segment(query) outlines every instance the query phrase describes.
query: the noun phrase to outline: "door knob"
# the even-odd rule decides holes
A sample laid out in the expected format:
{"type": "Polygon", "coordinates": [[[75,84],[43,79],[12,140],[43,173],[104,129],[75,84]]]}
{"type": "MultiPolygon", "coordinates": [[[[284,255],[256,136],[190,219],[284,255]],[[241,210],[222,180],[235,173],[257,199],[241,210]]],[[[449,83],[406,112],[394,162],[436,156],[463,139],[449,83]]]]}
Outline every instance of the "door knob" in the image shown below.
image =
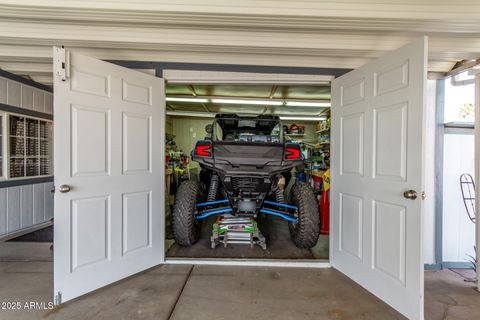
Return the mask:
{"type": "Polygon", "coordinates": [[[62,185],[59,187],[59,191],[62,193],[68,193],[71,189],[69,185],[62,185]]]}
{"type": "Polygon", "coordinates": [[[415,200],[417,197],[417,192],[414,190],[408,190],[403,193],[404,197],[408,199],[415,200]]]}

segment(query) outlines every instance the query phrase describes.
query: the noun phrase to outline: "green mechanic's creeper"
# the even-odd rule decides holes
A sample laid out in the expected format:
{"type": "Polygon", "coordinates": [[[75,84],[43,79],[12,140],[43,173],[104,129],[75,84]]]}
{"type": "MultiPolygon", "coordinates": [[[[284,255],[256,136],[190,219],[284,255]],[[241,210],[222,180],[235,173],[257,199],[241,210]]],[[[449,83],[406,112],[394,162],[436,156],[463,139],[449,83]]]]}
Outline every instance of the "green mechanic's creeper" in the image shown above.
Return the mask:
{"type": "Polygon", "coordinates": [[[228,244],[249,244],[253,248],[255,244],[260,245],[265,251],[266,247],[265,237],[261,233],[257,225],[257,223],[252,217],[238,217],[230,215],[223,215],[213,224],[213,229],[211,239],[211,247],[213,248],[222,243],[226,248],[228,244]]]}

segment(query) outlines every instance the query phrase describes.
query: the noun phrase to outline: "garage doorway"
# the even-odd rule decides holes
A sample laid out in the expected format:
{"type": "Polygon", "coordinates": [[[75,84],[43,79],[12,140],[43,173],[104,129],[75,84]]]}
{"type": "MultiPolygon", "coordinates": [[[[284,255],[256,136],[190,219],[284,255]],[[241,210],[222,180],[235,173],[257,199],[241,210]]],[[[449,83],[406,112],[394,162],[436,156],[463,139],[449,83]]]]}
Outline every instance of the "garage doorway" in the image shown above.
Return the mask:
{"type": "MultiPolygon", "coordinates": [[[[54,59],[55,89],[55,183],[65,192],[55,195],[55,294],[59,303],[121,279],[152,266],[164,263],[165,222],[164,205],[164,171],[154,164],[163,164],[164,146],[164,125],[164,89],[163,80],[68,51],[56,48],[54,59]]],[[[330,264],[408,317],[414,319],[423,319],[423,266],[422,233],[423,225],[421,195],[423,188],[423,155],[424,99],[427,58],[427,38],[421,38],[333,81],[332,86],[333,115],[332,126],[332,204],[330,264]]]]}
{"type": "MultiPolygon", "coordinates": [[[[213,259],[227,261],[233,259],[253,259],[256,263],[294,262],[328,261],[328,206],[324,206],[324,222],[318,240],[312,248],[298,248],[290,238],[288,222],[281,218],[265,214],[256,221],[261,233],[266,239],[266,249],[257,244],[251,247],[249,243],[224,245],[216,243],[216,248],[212,249],[212,228],[218,216],[210,216],[202,221],[200,240],[191,246],[181,246],[173,242],[172,215],[175,199],[174,194],[182,180],[200,181],[200,164],[191,160],[190,155],[197,141],[211,138],[205,129],[213,124],[217,114],[256,117],[260,115],[280,118],[283,137],[286,143],[298,143],[301,147],[306,166],[300,170],[292,169],[288,183],[285,189],[285,197],[289,195],[292,187],[299,179],[309,185],[315,191],[316,205],[316,215],[320,216],[319,206],[323,189],[322,178],[330,167],[330,84],[334,76],[283,74],[274,74],[177,70],[164,70],[163,75],[166,81],[166,134],[170,160],[167,177],[170,182],[170,197],[167,196],[166,217],[166,253],[167,261],[213,259]]],[[[317,266],[329,266],[325,262],[317,266]]]]}

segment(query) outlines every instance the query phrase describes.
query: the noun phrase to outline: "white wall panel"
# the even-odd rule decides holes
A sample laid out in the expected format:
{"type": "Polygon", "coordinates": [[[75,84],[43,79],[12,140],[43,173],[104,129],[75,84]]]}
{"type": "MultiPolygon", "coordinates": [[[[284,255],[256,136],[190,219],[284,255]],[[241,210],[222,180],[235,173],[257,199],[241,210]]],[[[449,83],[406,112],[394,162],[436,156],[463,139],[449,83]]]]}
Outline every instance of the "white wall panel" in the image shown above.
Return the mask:
{"type": "Polygon", "coordinates": [[[1,78],[0,76],[0,103],[4,103],[4,105],[7,101],[7,81],[5,78],[1,78]]]}
{"type": "Polygon", "coordinates": [[[9,80],[7,80],[7,104],[17,107],[21,107],[21,86],[19,83],[9,80]]]}
{"type": "Polygon", "coordinates": [[[44,214],[45,220],[49,220],[53,218],[54,210],[54,193],[51,191],[55,188],[53,182],[49,182],[44,184],[44,214]]]}
{"type": "Polygon", "coordinates": [[[7,217],[8,223],[7,228],[7,232],[10,233],[21,229],[21,187],[13,187],[7,189],[7,217]]]}
{"type": "MultiPolygon", "coordinates": [[[[24,230],[32,229],[38,225],[50,220],[53,216],[53,194],[51,191],[53,188],[53,183],[39,183],[13,187],[0,188],[0,238],[24,230]]],[[[20,108],[51,114],[53,113],[53,94],[44,90],[39,89],[4,77],[0,77],[0,103],[6,104],[20,108]]]]}
{"type": "Polygon", "coordinates": [[[53,114],[53,94],[44,90],[38,89],[22,83],[2,77],[0,77],[0,103],[6,104],[21,108],[49,114],[53,114]]]}
{"type": "Polygon", "coordinates": [[[44,112],[48,114],[53,114],[53,94],[51,93],[46,92],[45,95],[45,100],[44,104],[45,108],[44,112]]]}
{"type": "Polygon", "coordinates": [[[44,210],[45,201],[44,196],[45,184],[34,184],[33,187],[33,223],[35,224],[40,223],[46,220],[45,217],[45,208],[44,210]]]}
{"type": "Polygon", "coordinates": [[[7,233],[7,190],[5,189],[0,189],[0,236],[1,236],[7,233]]]}
{"type": "Polygon", "coordinates": [[[22,85],[22,108],[29,109],[33,109],[34,97],[34,89],[31,87],[22,85]]]}
{"type": "Polygon", "coordinates": [[[475,243],[475,225],[468,219],[465,207],[463,201],[459,181],[461,174],[468,173],[475,177],[474,170],[474,134],[446,134],[444,137],[444,155],[443,188],[443,260],[450,262],[465,262],[469,259],[468,255],[476,256],[473,247],[475,243]]]}
{"type": "Polygon", "coordinates": [[[53,182],[44,183],[4,188],[0,188],[0,238],[21,231],[28,230],[48,221],[53,217],[53,194],[51,191],[53,187],[53,182]]]}
{"type": "Polygon", "coordinates": [[[21,186],[20,191],[21,189],[21,229],[27,228],[33,225],[33,185],[24,185],[26,186],[21,186]]]}
{"type": "Polygon", "coordinates": [[[33,93],[33,109],[36,111],[40,112],[44,112],[44,91],[36,89],[35,89],[33,93]]]}

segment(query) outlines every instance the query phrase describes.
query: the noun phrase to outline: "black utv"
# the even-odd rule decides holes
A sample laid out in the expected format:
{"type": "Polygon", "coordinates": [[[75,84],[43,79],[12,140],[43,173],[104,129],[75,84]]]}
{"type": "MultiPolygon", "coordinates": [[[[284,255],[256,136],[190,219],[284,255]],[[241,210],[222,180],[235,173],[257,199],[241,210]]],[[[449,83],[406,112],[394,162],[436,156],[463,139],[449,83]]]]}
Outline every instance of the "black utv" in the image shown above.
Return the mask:
{"type": "Polygon", "coordinates": [[[308,185],[298,181],[291,187],[289,196],[285,196],[285,191],[292,177],[292,168],[301,171],[304,167],[304,158],[300,145],[285,141],[282,124],[279,117],[263,115],[252,117],[240,116],[233,114],[218,114],[208,130],[209,136],[204,140],[197,141],[191,155],[193,160],[201,165],[200,182],[186,181],[181,184],[177,192],[173,213],[173,229],[176,242],[182,246],[190,246],[198,240],[200,233],[200,224],[203,219],[213,215],[217,216],[212,239],[212,247],[216,246],[218,240],[226,246],[228,243],[255,242],[265,248],[263,237],[256,227],[255,219],[261,215],[272,215],[288,221],[291,238],[298,248],[312,248],[319,238],[319,210],[316,198],[308,185]]]}

